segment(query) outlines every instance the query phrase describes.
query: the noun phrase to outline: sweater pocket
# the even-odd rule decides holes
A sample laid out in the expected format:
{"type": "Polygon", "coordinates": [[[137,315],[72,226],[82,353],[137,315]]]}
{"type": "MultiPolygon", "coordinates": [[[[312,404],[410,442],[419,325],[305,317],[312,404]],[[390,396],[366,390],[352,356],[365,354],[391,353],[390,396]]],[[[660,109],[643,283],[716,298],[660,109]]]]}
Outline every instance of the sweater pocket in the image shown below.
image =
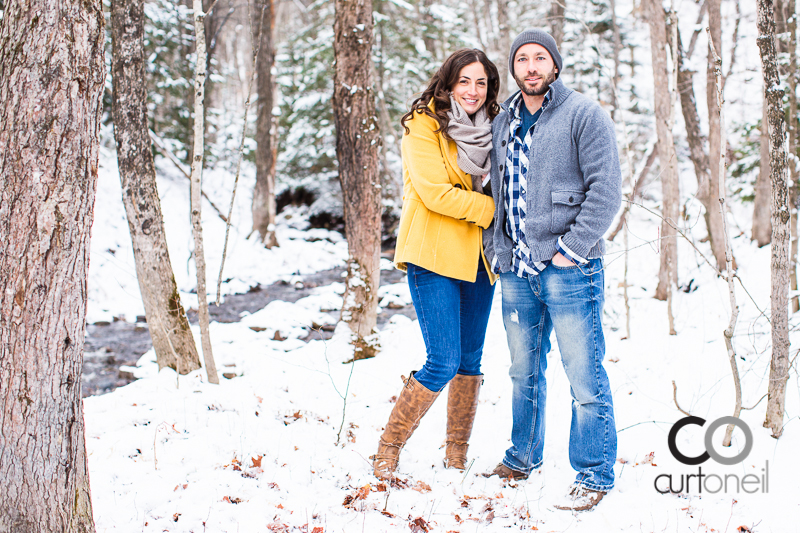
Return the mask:
{"type": "Polygon", "coordinates": [[[551,191],[552,206],[551,233],[558,235],[564,235],[580,213],[581,205],[585,198],[585,193],[580,191],[551,191]]]}

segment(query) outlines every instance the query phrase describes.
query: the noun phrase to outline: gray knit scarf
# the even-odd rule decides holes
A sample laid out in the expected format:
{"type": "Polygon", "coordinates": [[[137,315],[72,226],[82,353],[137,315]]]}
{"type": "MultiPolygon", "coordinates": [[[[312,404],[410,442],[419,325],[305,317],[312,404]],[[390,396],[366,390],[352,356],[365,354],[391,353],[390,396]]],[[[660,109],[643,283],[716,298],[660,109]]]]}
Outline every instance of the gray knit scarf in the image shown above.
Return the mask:
{"type": "Polygon", "coordinates": [[[490,153],[492,146],[491,122],[487,114],[485,105],[480,108],[474,115],[472,119],[454,98],[451,93],[450,97],[451,107],[447,114],[449,119],[447,133],[456,143],[458,152],[457,163],[461,170],[472,175],[473,190],[483,193],[482,180],[484,175],[490,171],[490,153]]]}

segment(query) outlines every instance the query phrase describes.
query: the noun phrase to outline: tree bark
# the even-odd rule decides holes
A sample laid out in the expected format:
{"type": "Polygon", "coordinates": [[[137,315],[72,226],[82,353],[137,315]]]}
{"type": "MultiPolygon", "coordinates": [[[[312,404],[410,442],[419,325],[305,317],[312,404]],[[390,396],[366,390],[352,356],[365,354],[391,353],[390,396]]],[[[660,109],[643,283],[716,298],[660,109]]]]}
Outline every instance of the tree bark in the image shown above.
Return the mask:
{"type": "Polygon", "coordinates": [[[786,386],[789,368],[788,353],[789,349],[788,314],[790,216],[785,121],[782,100],[785,91],[780,87],[775,42],[775,27],[772,0],[758,0],[757,26],[759,33],[757,40],[760,52],[768,110],[770,145],[770,178],[772,185],[772,220],[771,297],[771,311],[772,353],[766,417],[764,425],[772,430],[772,436],[778,438],[782,435],[786,386]]]}
{"type": "Polygon", "coordinates": [[[379,130],[375,110],[375,98],[371,77],[372,69],[363,67],[370,63],[373,38],[372,4],[370,0],[336,0],[335,7],[334,42],[335,68],[333,105],[337,138],[336,145],[340,181],[343,193],[343,203],[349,254],[346,286],[341,320],[348,323],[352,331],[356,359],[374,356],[377,350],[376,326],[380,267],[380,177],[378,171],[379,130]]]}
{"type": "Polygon", "coordinates": [[[564,35],[564,20],[566,0],[551,0],[550,11],[549,15],[551,34],[555,41],[559,49],[562,47],[564,35]]]}
{"type": "MultiPolygon", "coordinates": [[[[723,225],[723,218],[719,212],[718,189],[712,189],[710,177],[709,160],[704,147],[705,139],[701,132],[699,115],[697,109],[693,86],[693,76],[694,72],[687,68],[679,32],[677,42],[677,51],[673,53],[677,60],[678,70],[678,86],[680,95],[682,112],[684,119],[690,151],[690,158],[693,163],[698,184],[697,197],[704,207],[704,219],[706,224],[709,241],[719,271],[724,271],[726,263],[725,248],[723,225]]],[[[671,31],[669,22],[667,31],[671,31]]],[[[734,258],[734,268],[736,268],[736,263],[734,258]]]]}
{"type": "Polygon", "coordinates": [[[188,320],[180,300],[169,255],[156,181],[156,176],[147,121],[147,103],[144,46],[144,0],[112,1],[111,11],[113,102],[112,109],[119,171],[122,185],[122,197],[126,212],[133,246],[137,275],[150,333],[159,368],[170,367],[184,375],[200,367],[199,358],[188,320]]]}
{"type": "Polygon", "coordinates": [[[209,334],[209,316],[206,286],[206,270],[203,240],[201,206],[202,177],[204,154],[204,105],[206,70],[206,50],[204,20],[205,16],[203,9],[202,0],[193,0],[193,10],[197,59],[194,86],[194,104],[193,153],[191,169],[191,218],[195,247],[194,254],[196,270],[199,324],[201,331],[201,343],[208,381],[215,384],[219,383],[209,334]]]}
{"type": "MultiPolygon", "coordinates": [[[[678,33],[677,45],[679,50],[673,51],[678,63],[678,82],[682,113],[686,127],[687,136],[690,152],[690,158],[693,164],[698,182],[697,197],[705,207],[706,211],[710,210],[709,202],[710,198],[709,183],[709,160],[704,147],[705,139],[700,128],[700,119],[698,114],[693,86],[693,71],[686,67],[680,34],[678,33]]],[[[710,231],[709,236],[713,238],[710,231]]]]}
{"type": "Polygon", "coordinates": [[[648,21],[650,29],[652,58],[655,93],[655,114],[661,174],[663,204],[662,213],[664,219],[661,226],[660,259],[659,280],[655,297],[660,300],[667,300],[673,286],[677,285],[677,247],[676,232],[672,225],[679,225],[679,190],[677,164],[673,135],[670,125],[671,106],[669,74],[667,68],[666,48],[667,44],[666,19],[660,0],[646,0],[648,21]]]}
{"type": "Polygon", "coordinates": [[[497,17],[499,34],[498,39],[499,76],[500,86],[498,96],[498,101],[502,102],[510,95],[509,86],[509,73],[506,67],[508,55],[510,51],[510,32],[508,10],[508,0],[496,0],[497,6],[497,17]]]}
{"type": "MultiPolygon", "coordinates": [[[[733,256],[727,219],[724,215],[727,208],[726,204],[725,173],[726,164],[724,147],[727,147],[725,124],[725,117],[723,107],[724,100],[723,95],[724,82],[722,72],[722,60],[716,52],[715,44],[712,39],[709,43],[709,50],[713,67],[717,108],[719,112],[720,134],[719,148],[720,147],[718,172],[721,177],[718,183],[719,209],[722,214],[724,243],[725,247],[726,267],[723,273],[728,285],[731,312],[728,327],[723,331],[723,335],[731,368],[734,383],[735,403],[733,416],[739,418],[742,408],[742,393],[741,382],[737,362],[737,357],[733,340],[739,311],[735,291],[733,256]]],[[[730,446],[734,424],[728,424],[722,444],[726,447],[730,446]]]]}
{"type": "MultiPolygon", "coordinates": [[[[724,180],[724,176],[720,177],[720,148],[721,144],[720,117],[720,111],[717,102],[714,69],[714,61],[709,49],[708,54],[706,88],[709,128],[709,193],[705,216],[713,253],[720,271],[725,268],[725,250],[722,215],[719,210],[720,197],[718,192],[720,188],[720,179],[724,180]]],[[[722,55],[721,38],[721,0],[706,0],[709,22],[710,34],[715,46],[722,55]]]]}
{"type": "Polygon", "coordinates": [[[0,407],[0,533],[94,532],[85,444],[81,389],[90,234],[97,179],[100,119],[105,75],[104,50],[104,20],[101,1],[61,2],[50,0],[6,2],[0,29],[0,407]]]}
{"type": "Polygon", "coordinates": [[[274,139],[272,111],[274,103],[274,85],[271,71],[275,60],[274,32],[275,16],[275,5],[273,0],[259,0],[256,4],[258,18],[263,26],[254,35],[261,35],[259,55],[256,60],[257,78],[257,114],[256,137],[257,144],[256,161],[256,182],[254,190],[252,206],[253,230],[258,232],[260,239],[267,249],[278,245],[275,229],[276,205],[275,194],[275,181],[277,146],[274,139]]]}
{"type": "Polygon", "coordinates": [[[441,46],[437,46],[437,40],[434,35],[435,21],[433,16],[430,11],[433,4],[433,0],[422,0],[416,4],[418,15],[423,25],[425,30],[422,37],[426,50],[429,52],[434,63],[438,62],[440,54],[441,46]]]}
{"type": "Polygon", "coordinates": [[[770,155],[769,119],[767,113],[768,106],[766,98],[762,98],[762,122],[760,132],[760,167],[756,182],[755,189],[751,238],[760,247],[770,244],[772,232],[771,215],[770,155]]]}
{"type": "MultiPolygon", "coordinates": [[[[790,156],[788,160],[789,174],[792,185],[789,192],[789,200],[791,208],[790,229],[791,236],[790,267],[790,288],[793,294],[797,294],[798,284],[797,267],[798,245],[798,211],[797,207],[799,178],[797,170],[798,151],[797,110],[797,33],[796,4],[795,0],[789,0],[787,6],[789,17],[786,29],[789,35],[788,52],[789,58],[788,71],[789,101],[787,115],[789,146],[789,152],[790,156]]],[[[791,309],[792,313],[800,311],[800,298],[794,295],[791,299],[791,309]]]]}

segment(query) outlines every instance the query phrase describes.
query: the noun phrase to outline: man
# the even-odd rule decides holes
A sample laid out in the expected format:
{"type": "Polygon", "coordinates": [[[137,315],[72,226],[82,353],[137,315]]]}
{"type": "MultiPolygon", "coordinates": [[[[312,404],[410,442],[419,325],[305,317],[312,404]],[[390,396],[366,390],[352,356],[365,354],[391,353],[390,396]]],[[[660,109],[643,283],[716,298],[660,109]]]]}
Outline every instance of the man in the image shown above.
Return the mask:
{"type": "Polygon", "coordinates": [[[604,301],[603,238],[621,203],[621,177],[614,126],[610,118],[595,102],[565,86],[559,76],[564,64],[553,37],[541,30],[525,30],[513,41],[508,66],[520,89],[502,105],[503,111],[494,119],[491,181],[496,210],[486,253],[494,271],[500,274],[503,314],[511,356],[513,426],[510,446],[502,461],[490,475],[523,480],[543,463],[546,389],[545,375],[551,332],[555,330],[564,368],[570,383],[573,401],[569,449],[570,464],[579,473],[561,509],[584,510],[592,509],[613,486],[617,444],[613,407],[608,378],[602,364],[605,352],[601,315],[604,301]]]}

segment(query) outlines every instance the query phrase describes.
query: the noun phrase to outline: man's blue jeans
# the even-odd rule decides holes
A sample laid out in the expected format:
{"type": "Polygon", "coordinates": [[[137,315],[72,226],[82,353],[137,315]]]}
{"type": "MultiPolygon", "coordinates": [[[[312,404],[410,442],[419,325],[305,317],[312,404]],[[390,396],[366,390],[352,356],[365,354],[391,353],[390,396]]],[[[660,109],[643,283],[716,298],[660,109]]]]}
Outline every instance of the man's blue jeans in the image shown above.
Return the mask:
{"type": "Polygon", "coordinates": [[[513,416],[512,445],[506,452],[503,463],[514,470],[528,473],[542,464],[545,429],[546,380],[545,376],[551,331],[555,330],[563,365],[571,386],[572,412],[569,448],[570,463],[578,473],[576,481],[591,489],[607,491],[613,487],[617,442],[612,399],[608,378],[602,364],[605,352],[602,318],[604,299],[604,279],[602,259],[595,259],[582,266],[558,267],[551,263],[541,274],[520,278],[514,273],[500,274],[503,318],[512,360],[510,372],[513,387],[512,406],[513,416]]]}
{"type": "Polygon", "coordinates": [[[409,263],[407,267],[409,287],[427,351],[427,362],[414,376],[419,383],[434,392],[442,390],[456,374],[472,376],[481,374],[480,364],[494,289],[483,266],[480,260],[476,281],[472,283],[443,276],[409,263]]]}

